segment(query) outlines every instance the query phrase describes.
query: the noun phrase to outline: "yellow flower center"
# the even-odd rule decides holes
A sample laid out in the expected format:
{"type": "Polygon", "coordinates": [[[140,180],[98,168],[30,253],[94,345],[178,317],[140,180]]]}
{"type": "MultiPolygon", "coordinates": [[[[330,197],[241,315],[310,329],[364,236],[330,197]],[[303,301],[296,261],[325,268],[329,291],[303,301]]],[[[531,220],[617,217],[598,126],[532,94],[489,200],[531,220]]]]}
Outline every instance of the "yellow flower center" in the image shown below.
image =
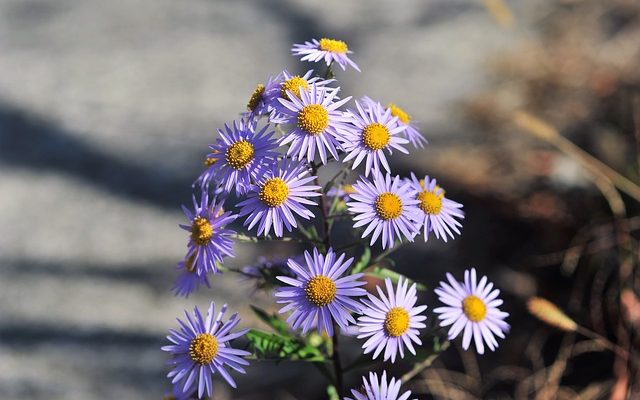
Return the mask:
{"type": "Polygon", "coordinates": [[[313,278],[306,284],[305,289],[306,296],[309,301],[319,307],[325,306],[331,303],[335,298],[337,289],[336,284],[330,278],[321,275],[313,278]]]}
{"type": "Polygon", "coordinates": [[[255,153],[253,145],[249,142],[243,139],[234,143],[228,147],[225,153],[226,160],[229,165],[233,168],[237,170],[244,168],[248,164],[252,161],[255,153]]]}
{"type": "Polygon", "coordinates": [[[389,336],[396,337],[400,336],[408,330],[409,326],[409,313],[402,307],[392,307],[387,313],[385,317],[384,323],[384,327],[385,331],[389,336]]]}
{"type": "Polygon", "coordinates": [[[207,157],[203,162],[204,166],[209,167],[216,163],[217,160],[215,158],[211,157],[207,157]]]}
{"type": "Polygon", "coordinates": [[[319,39],[319,49],[325,51],[334,53],[345,54],[348,50],[347,44],[343,41],[325,38],[319,39]]]}
{"type": "Polygon", "coordinates": [[[189,349],[189,355],[193,361],[202,365],[210,364],[217,354],[218,352],[218,341],[214,336],[208,333],[203,333],[198,335],[190,342],[189,349]]]}
{"type": "Polygon", "coordinates": [[[391,109],[391,114],[403,123],[405,124],[409,124],[411,120],[411,119],[410,115],[405,112],[404,110],[393,103],[390,103],[386,106],[391,109]]]}
{"type": "Polygon", "coordinates": [[[433,192],[428,190],[423,191],[418,194],[417,198],[420,202],[419,207],[427,214],[435,215],[439,214],[442,208],[442,202],[443,194],[436,194],[434,191],[438,189],[436,187],[433,192]]]}
{"type": "Polygon", "coordinates": [[[250,98],[247,104],[247,108],[249,111],[253,111],[258,105],[260,101],[261,100],[265,90],[265,86],[262,84],[258,84],[255,89],[250,98]]]}
{"type": "Polygon", "coordinates": [[[390,138],[390,134],[388,129],[383,125],[379,123],[372,123],[365,127],[362,133],[362,139],[364,144],[368,149],[373,150],[378,150],[382,149],[388,145],[390,138]]]}
{"type": "Polygon", "coordinates": [[[299,98],[300,98],[300,88],[303,88],[306,92],[309,88],[309,84],[306,79],[305,79],[297,75],[291,78],[286,80],[281,84],[280,91],[281,98],[288,99],[287,91],[291,92],[299,98]]]}
{"type": "Polygon", "coordinates": [[[356,193],[356,191],[353,186],[354,185],[348,184],[346,184],[342,186],[342,188],[345,194],[352,194],[356,193]]]}
{"type": "Polygon", "coordinates": [[[379,217],[385,220],[395,219],[401,215],[403,208],[401,200],[397,195],[389,192],[385,192],[377,196],[377,197],[374,203],[374,206],[379,217]]]}
{"type": "Polygon", "coordinates": [[[199,245],[206,245],[210,240],[213,235],[213,227],[207,219],[203,217],[195,217],[192,223],[191,238],[199,245]]]}
{"type": "Polygon", "coordinates": [[[329,115],[327,109],[320,104],[311,104],[303,107],[298,114],[298,126],[305,131],[313,135],[317,135],[323,132],[329,126],[329,115]]]}
{"type": "Polygon", "coordinates": [[[289,189],[287,185],[282,178],[277,177],[268,179],[262,186],[258,195],[259,199],[264,203],[271,207],[275,207],[279,206],[284,203],[287,198],[289,193],[289,189]]]}
{"type": "Polygon", "coordinates": [[[486,306],[482,300],[476,296],[470,295],[463,300],[462,305],[463,311],[469,320],[473,322],[478,322],[482,321],[485,317],[487,312],[486,306]]]}

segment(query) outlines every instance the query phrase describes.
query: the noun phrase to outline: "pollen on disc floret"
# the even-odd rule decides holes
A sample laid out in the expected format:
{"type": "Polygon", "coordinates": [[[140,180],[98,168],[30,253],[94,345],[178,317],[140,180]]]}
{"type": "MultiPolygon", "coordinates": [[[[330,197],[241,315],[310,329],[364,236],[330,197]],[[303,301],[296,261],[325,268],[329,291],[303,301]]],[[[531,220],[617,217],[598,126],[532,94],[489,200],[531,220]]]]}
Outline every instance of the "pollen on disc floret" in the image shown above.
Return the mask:
{"type": "Polygon", "coordinates": [[[201,217],[195,217],[192,223],[191,232],[191,236],[194,241],[197,245],[202,246],[208,244],[213,236],[213,229],[212,225],[207,218],[201,217]]]}
{"type": "Polygon", "coordinates": [[[203,365],[210,364],[218,353],[218,342],[216,338],[209,333],[201,333],[191,340],[189,344],[189,356],[194,362],[203,365]]]}
{"type": "Polygon", "coordinates": [[[393,193],[389,192],[384,192],[376,197],[374,204],[376,212],[381,219],[386,220],[391,220],[397,218],[402,215],[403,207],[401,198],[397,195],[393,193]]]}
{"type": "Polygon", "coordinates": [[[321,50],[338,54],[346,54],[348,51],[348,46],[344,41],[326,38],[319,39],[319,47],[321,50]]]}
{"type": "Polygon", "coordinates": [[[299,112],[297,119],[298,125],[300,128],[312,135],[317,135],[323,132],[329,126],[329,114],[327,109],[320,104],[312,104],[304,106],[299,112]]]}
{"type": "Polygon", "coordinates": [[[260,187],[258,197],[262,202],[270,207],[277,207],[283,204],[287,200],[289,193],[289,188],[284,180],[279,177],[274,177],[266,180],[260,187]]]}
{"type": "Polygon", "coordinates": [[[251,95],[249,100],[247,104],[247,107],[248,111],[255,111],[258,107],[263,98],[265,91],[265,85],[263,84],[258,84],[251,95]]]}
{"type": "Polygon", "coordinates": [[[309,280],[305,286],[305,295],[310,302],[320,307],[330,304],[335,298],[337,290],[337,287],[335,283],[332,279],[322,275],[319,275],[309,280]]]}
{"type": "Polygon", "coordinates": [[[417,199],[420,200],[419,207],[425,214],[434,215],[438,215],[442,208],[442,200],[445,194],[441,193],[437,193],[436,191],[423,190],[418,193],[417,199]]]}
{"type": "Polygon", "coordinates": [[[384,149],[389,143],[391,135],[388,128],[384,125],[376,122],[377,123],[372,123],[365,126],[362,132],[362,141],[365,147],[373,151],[384,149]]]}
{"type": "Polygon", "coordinates": [[[292,92],[295,96],[300,97],[300,93],[301,89],[304,91],[308,91],[310,86],[308,81],[304,78],[299,76],[300,75],[296,75],[286,80],[281,84],[280,93],[281,98],[285,99],[289,99],[289,96],[287,92],[292,92]]]}
{"type": "Polygon", "coordinates": [[[386,313],[384,323],[384,329],[387,334],[392,337],[398,337],[402,335],[409,329],[410,319],[408,311],[403,307],[393,307],[386,313]]]}
{"type": "Polygon", "coordinates": [[[230,145],[225,152],[225,157],[228,164],[233,168],[237,170],[246,167],[253,159],[255,154],[255,150],[254,145],[250,142],[246,140],[240,140],[230,145]]]}

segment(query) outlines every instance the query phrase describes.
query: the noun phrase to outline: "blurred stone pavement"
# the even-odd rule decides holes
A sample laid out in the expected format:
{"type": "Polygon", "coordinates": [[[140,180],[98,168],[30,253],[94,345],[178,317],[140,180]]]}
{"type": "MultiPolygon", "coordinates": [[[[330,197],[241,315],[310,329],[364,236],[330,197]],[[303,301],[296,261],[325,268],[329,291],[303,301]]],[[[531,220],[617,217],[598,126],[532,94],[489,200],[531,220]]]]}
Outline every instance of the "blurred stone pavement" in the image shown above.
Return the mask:
{"type": "MultiPolygon", "coordinates": [[[[227,302],[242,313],[246,326],[255,323],[247,306],[248,287],[230,274],[214,279],[214,287],[188,299],[174,298],[170,292],[175,264],[185,253],[186,234],[176,226],[183,221],[179,205],[190,201],[191,184],[217,128],[241,112],[256,84],[285,67],[300,72],[308,68],[289,55],[290,45],[315,37],[336,37],[347,41],[363,73],[338,71],[345,93],[397,102],[420,121],[431,145],[411,158],[417,169],[441,143],[465,139],[464,125],[456,115],[456,103],[487,85],[486,65],[493,55],[511,48],[532,34],[528,19],[535,2],[508,1],[519,20],[514,29],[504,30],[477,0],[350,1],[146,0],[81,1],[63,0],[0,0],[0,399],[158,399],[169,388],[162,346],[165,334],[183,309],[206,305],[208,301],[227,302]]],[[[286,393],[309,389],[308,381],[294,381],[300,370],[290,367],[271,369],[269,364],[256,364],[240,382],[233,399],[296,398],[286,393]]],[[[238,246],[234,265],[243,265],[258,257],[258,246],[238,246]]],[[[224,385],[217,385],[217,399],[232,397],[224,385]]],[[[445,250],[431,243],[432,252],[445,250]]]]}

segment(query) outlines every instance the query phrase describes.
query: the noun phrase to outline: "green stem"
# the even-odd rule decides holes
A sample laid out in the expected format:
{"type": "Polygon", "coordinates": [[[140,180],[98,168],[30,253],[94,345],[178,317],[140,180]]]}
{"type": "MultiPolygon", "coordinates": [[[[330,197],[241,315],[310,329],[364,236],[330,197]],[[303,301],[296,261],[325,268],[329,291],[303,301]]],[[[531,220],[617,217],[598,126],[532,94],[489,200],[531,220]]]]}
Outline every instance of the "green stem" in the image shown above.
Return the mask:
{"type": "Polygon", "coordinates": [[[334,321],[334,334],[332,338],[333,347],[332,358],[333,363],[335,372],[336,380],[336,388],[338,392],[339,397],[342,399],[344,396],[343,390],[344,386],[343,381],[343,370],[339,350],[339,338],[338,340],[339,332],[339,328],[334,321]]]}
{"type": "MultiPolygon", "coordinates": [[[[335,373],[336,387],[340,398],[343,398],[343,370],[340,357],[339,344],[339,328],[334,320],[333,325],[333,329],[334,333],[332,337],[332,359],[335,373]]],[[[330,229],[326,203],[326,195],[323,191],[320,198],[320,206],[323,223],[323,238],[324,250],[327,251],[330,246],[330,229]]],[[[312,169],[313,175],[317,177],[314,180],[316,185],[320,186],[318,174],[317,172],[320,166],[313,164],[312,169]]]]}

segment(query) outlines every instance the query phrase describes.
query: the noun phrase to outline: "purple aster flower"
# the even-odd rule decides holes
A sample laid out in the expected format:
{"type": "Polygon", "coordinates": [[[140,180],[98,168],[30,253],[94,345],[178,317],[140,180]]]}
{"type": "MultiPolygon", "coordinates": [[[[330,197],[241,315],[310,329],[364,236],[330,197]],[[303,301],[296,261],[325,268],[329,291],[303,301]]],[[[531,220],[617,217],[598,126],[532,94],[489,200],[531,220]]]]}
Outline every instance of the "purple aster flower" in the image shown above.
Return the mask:
{"type": "Polygon", "coordinates": [[[327,163],[327,149],[336,161],[338,157],[336,147],[341,147],[336,138],[347,129],[353,119],[337,109],[343,105],[351,99],[351,96],[338,101],[334,101],[339,88],[328,91],[324,88],[319,88],[313,83],[308,91],[301,88],[298,98],[288,91],[289,100],[279,99],[280,103],[284,106],[282,113],[285,122],[293,125],[293,129],[280,140],[280,145],[291,144],[286,155],[293,155],[293,159],[302,159],[306,156],[307,162],[313,162],[317,148],[323,165],[327,163]]]}
{"type": "MultiPolygon", "coordinates": [[[[423,148],[428,142],[426,138],[418,131],[414,121],[413,121],[412,117],[401,108],[393,103],[388,103],[386,108],[391,110],[391,116],[398,118],[397,124],[406,126],[406,130],[402,132],[402,135],[412,143],[417,148],[423,148]]],[[[381,107],[380,103],[375,101],[367,96],[364,96],[360,101],[368,107],[374,107],[377,105],[381,107]]]]}
{"type": "Polygon", "coordinates": [[[454,233],[461,234],[459,228],[463,225],[455,218],[464,219],[464,214],[461,210],[463,205],[446,198],[444,189],[438,186],[435,179],[430,179],[428,175],[422,180],[418,180],[412,172],[411,177],[412,188],[418,191],[417,198],[419,202],[418,206],[422,212],[424,240],[426,242],[431,232],[433,232],[437,238],[447,242],[447,236],[454,238],[454,233]]]}
{"type": "Polygon", "coordinates": [[[368,293],[368,300],[361,300],[366,307],[362,310],[363,316],[358,317],[359,339],[369,338],[362,346],[366,355],[375,350],[373,356],[374,360],[385,348],[384,361],[391,359],[391,363],[395,362],[397,351],[403,359],[405,345],[412,354],[416,354],[412,341],[421,346],[418,329],[427,327],[422,321],[426,320],[426,316],[420,314],[428,307],[424,305],[415,307],[417,299],[415,283],[408,289],[408,280],[400,278],[395,292],[390,278],[385,278],[387,294],[386,296],[378,285],[377,288],[379,298],[368,293]]]}
{"type": "Polygon", "coordinates": [[[365,295],[366,291],[358,286],[364,286],[366,282],[358,280],[363,274],[357,274],[342,276],[352,263],[353,258],[344,261],[345,253],[337,257],[330,247],[326,255],[321,255],[315,247],[312,256],[308,251],[304,253],[305,263],[304,267],[292,259],[288,260],[288,265],[298,277],[278,276],[279,280],[290,286],[282,287],[278,289],[275,295],[279,298],[278,303],[286,304],[279,312],[293,311],[286,321],[295,329],[302,327],[304,334],[317,322],[317,328],[319,333],[326,331],[329,336],[333,336],[333,321],[344,330],[350,322],[355,325],[355,321],[350,313],[360,311],[361,305],[353,298],[365,295]]]}
{"type": "Polygon", "coordinates": [[[308,198],[322,195],[318,191],[322,187],[307,184],[314,180],[316,176],[305,177],[310,171],[304,163],[293,163],[285,159],[279,163],[273,163],[270,169],[264,169],[256,178],[256,183],[247,194],[247,199],[236,205],[241,208],[239,216],[249,215],[243,224],[250,230],[259,223],[257,231],[258,235],[268,235],[272,225],[276,236],[283,237],[283,224],[289,232],[297,225],[294,213],[305,219],[309,219],[315,215],[304,206],[317,204],[308,198]]]}
{"type": "Polygon", "coordinates": [[[275,77],[269,77],[266,84],[258,84],[251,96],[247,104],[247,111],[244,116],[251,119],[268,114],[273,110],[269,103],[269,93],[271,93],[275,90],[279,90],[280,85],[283,80],[283,76],[281,72],[275,77]]]}
{"type": "Polygon", "coordinates": [[[199,288],[203,284],[210,288],[210,284],[207,275],[205,274],[200,275],[196,273],[197,269],[195,263],[197,253],[193,252],[185,261],[181,261],[177,266],[177,269],[180,273],[176,280],[172,289],[177,296],[187,297],[199,288]]]}
{"type": "Polygon", "coordinates": [[[346,397],[343,400],[407,400],[411,394],[411,391],[407,391],[400,396],[401,380],[393,378],[387,383],[386,371],[383,372],[380,382],[376,373],[372,372],[369,373],[369,381],[363,376],[363,388],[359,390],[352,389],[351,392],[354,397],[353,399],[346,397]]]}
{"type": "Polygon", "coordinates": [[[391,110],[391,115],[398,118],[398,124],[406,126],[406,130],[401,133],[417,148],[424,148],[424,145],[428,143],[427,139],[417,130],[415,123],[412,119],[412,117],[401,108],[393,103],[388,103],[387,108],[391,110]]]}
{"type": "Polygon", "coordinates": [[[196,274],[202,276],[208,272],[219,273],[215,262],[221,262],[224,256],[233,257],[231,236],[236,232],[224,227],[238,217],[230,212],[224,212],[223,207],[224,200],[216,203],[215,197],[210,203],[208,194],[204,191],[201,196],[201,201],[199,205],[194,194],[193,199],[194,210],[193,212],[183,205],[182,208],[190,223],[189,225],[180,225],[180,227],[190,232],[190,238],[188,244],[188,250],[185,259],[194,258],[196,274]]]}
{"type": "Polygon", "coordinates": [[[290,92],[297,97],[300,97],[301,89],[308,92],[314,83],[317,87],[324,87],[328,84],[336,81],[332,79],[324,79],[312,76],[314,71],[309,69],[303,76],[295,75],[291,75],[286,69],[282,73],[282,79],[278,86],[275,86],[265,93],[265,101],[267,105],[273,109],[269,118],[272,123],[281,123],[287,120],[282,114],[285,108],[279,101],[281,99],[290,100],[288,92],[290,92]]]}
{"type": "Polygon", "coordinates": [[[509,314],[498,309],[499,306],[503,304],[503,300],[497,298],[500,292],[497,288],[493,290],[493,284],[488,282],[487,277],[483,276],[477,283],[475,267],[464,272],[464,282],[457,282],[452,275],[447,273],[448,284],[440,281],[440,286],[434,290],[440,299],[447,306],[434,309],[440,320],[440,326],[445,327],[451,325],[448,332],[449,339],[453,340],[464,330],[462,342],[462,347],[467,350],[473,337],[478,354],[484,354],[484,342],[493,352],[498,346],[495,336],[504,338],[510,327],[504,320],[509,314]]]}
{"type": "Polygon", "coordinates": [[[370,246],[381,236],[383,249],[393,247],[396,238],[402,241],[402,236],[412,242],[419,229],[420,210],[416,207],[419,202],[416,198],[417,193],[411,186],[410,182],[403,182],[397,175],[394,179],[388,174],[384,175],[375,171],[372,182],[361,176],[357,183],[353,187],[355,192],[349,196],[352,201],[347,203],[348,209],[354,216],[354,229],[368,224],[363,234],[363,238],[371,234],[370,246]]]}
{"type": "Polygon", "coordinates": [[[311,42],[307,41],[303,44],[294,44],[292,51],[293,55],[302,55],[301,61],[320,62],[322,59],[328,66],[335,61],[345,71],[347,64],[351,65],[354,69],[360,72],[359,68],[346,54],[354,53],[348,49],[347,44],[343,41],[333,39],[323,38],[319,40],[313,38],[311,42]]]}
{"type": "Polygon", "coordinates": [[[398,135],[406,130],[406,126],[398,125],[396,117],[392,117],[390,109],[384,110],[379,103],[365,103],[364,107],[356,100],[357,111],[350,110],[346,112],[353,117],[353,126],[340,138],[344,151],[349,154],[344,158],[343,163],[354,159],[353,170],[366,158],[365,177],[371,170],[380,171],[380,163],[389,174],[391,171],[384,152],[385,150],[392,154],[392,150],[396,149],[403,153],[408,154],[407,150],[400,145],[410,142],[398,135]]]}
{"type": "Polygon", "coordinates": [[[172,344],[162,347],[162,350],[171,353],[173,357],[170,363],[173,368],[166,377],[171,378],[174,385],[180,385],[182,391],[188,393],[195,383],[197,387],[199,399],[203,396],[206,390],[207,396],[211,397],[213,393],[213,387],[212,376],[218,372],[227,382],[231,386],[235,388],[236,384],[226,368],[227,367],[244,374],[245,370],[242,366],[250,364],[241,357],[251,355],[249,352],[232,348],[229,342],[246,334],[246,329],[234,333],[230,332],[240,321],[236,314],[232,315],[227,322],[223,322],[223,317],[227,307],[226,303],[222,308],[217,316],[215,316],[215,306],[212,301],[204,320],[197,306],[194,308],[193,317],[185,311],[186,321],[177,320],[180,326],[179,330],[171,329],[167,338],[172,344]]]}
{"type": "Polygon", "coordinates": [[[268,125],[262,128],[259,132],[255,133],[255,123],[245,120],[233,122],[233,130],[225,123],[225,131],[219,130],[220,137],[215,144],[210,146],[212,152],[209,156],[210,165],[201,176],[199,180],[203,186],[208,185],[210,180],[215,179],[226,194],[235,187],[236,194],[243,195],[255,176],[262,167],[269,164],[278,156],[274,150],[277,146],[276,140],[272,138],[274,131],[267,132],[268,125]]]}

